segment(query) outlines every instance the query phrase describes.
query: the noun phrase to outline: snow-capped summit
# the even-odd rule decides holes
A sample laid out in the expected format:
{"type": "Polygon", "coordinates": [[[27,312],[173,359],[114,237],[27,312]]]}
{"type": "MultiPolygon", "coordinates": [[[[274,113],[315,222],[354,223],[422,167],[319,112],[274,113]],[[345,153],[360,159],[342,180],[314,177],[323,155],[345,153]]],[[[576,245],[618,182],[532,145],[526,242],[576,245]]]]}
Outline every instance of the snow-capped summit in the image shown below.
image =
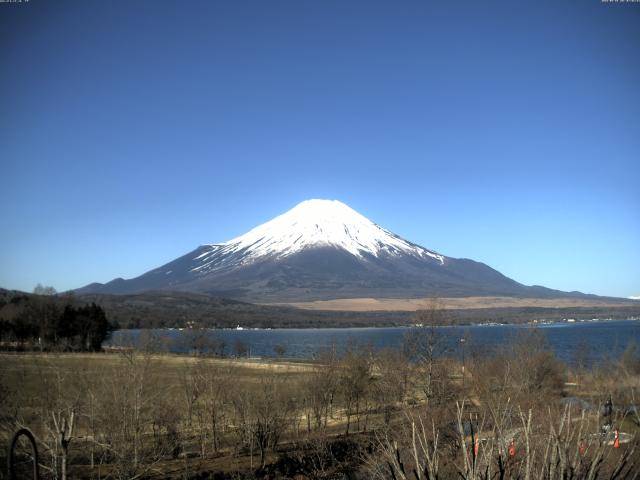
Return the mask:
{"type": "Polygon", "coordinates": [[[150,290],[177,290],[218,295],[253,302],[282,302],[364,297],[383,298],[413,298],[431,296],[532,296],[539,297],[562,296],[567,294],[539,287],[528,287],[508,278],[486,265],[472,260],[447,257],[412,243],[379,226],[341,202],[334,200],[307,200],[281,215],[236,238],[223,243],[202,245],[184,256],[130,280],[117,279],[105,284],[92,284],[80,289],[79,293],[135,293],[150,290]]]}
{"type": "Polygon", "coordinates": [[[221,244],[210,245],[211,250],[197,257],[202,263],[193,269],[199,271],[210,269],[209,257],[215,259],[219,253],[242,255],[238,260],[245,264],[263,257],[280,258],[298,253],[304,249],[329,246],[344,250],[357,257],[369,254],[377,257],[380,253],[397,254],[402,253],[419,257],[429,256],[443,264],[444,257],[406,241],[374,223],[345,204],[336,200],[311,199],[300,203],[290,210],[266,223],[258,226],[243,235],[221,244]]]}

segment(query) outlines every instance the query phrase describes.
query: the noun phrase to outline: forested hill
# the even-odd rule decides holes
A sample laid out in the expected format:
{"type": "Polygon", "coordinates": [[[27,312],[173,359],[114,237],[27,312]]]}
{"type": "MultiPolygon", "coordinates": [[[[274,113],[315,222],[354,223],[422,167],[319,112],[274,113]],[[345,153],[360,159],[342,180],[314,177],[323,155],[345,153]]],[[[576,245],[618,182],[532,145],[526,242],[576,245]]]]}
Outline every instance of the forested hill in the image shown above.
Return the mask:
{"type": "MultiPolygon", "coordinates": [[[[149,328],[197,326],[212,328],[233,328],[239,325],[252,328],[303,328],[336,327],[401,326],[416,323],[414,312],[373,311],[367,312],[341,311],[314,311],[282,306],[271,306],[251,304],[224,298],[181,292],[150,292],[136,295],[111,295],[89,294],[77,297],[84,302],[95,302],[103,307],[109,319],[116,321],[123,328],[149,328]]],[[[524,323],[536,319],[559,320],[566,318],[614,318],[623,319],[640,315],[640,304],[636,306],[606,307],[578,307],[556,308],[526,307],[459,309],[447,310],[444,317],[448,323],[466,324],[483,322],[524,323]]]]}
{"type": "MultiPolygon", "coordinates": [[[[129,295],[113,295],[99,294],[42,296],[0,289],[0,335],[7,332],[7,323],[16,318],[17,312],[30,304],[29,299],[36,300],[31,307],[43,304],[43,300],[56,305],[59,312],[63,312],[66,305],[87,306],[94,304],[102,309],[112,328],[182,328],[187,327],[234,328],[238,325],[250,328],[293,328],[403,326],[416,323],[415,312],[372,311],[368,312],[336,311],[315,311],[283,306],[256,305],[225,298],[182,292],[151,292],[129,295]]],[[[613,307],[578,307],[556,308],[530,307],[449,309],[443,317],[447,323],[466,324],[487,322],[522,323],[538,319],[555,321],[567,318],[611,318],[622,319],[640,316],[640,305],[613,307]]],[[[30,316],[40,310],[29,308],[30,316]]]]}
{"type": "Polygon", "coordinates": [[[404,325],[411,321],[412,314],[405,312],[353,312],[313,311],[281,306],[257,305],[219,297],[183,292],[170,292],[161,291],[127,295],[86,294],[77,296],[84,302],[94,302],[102,306],[110,319],[117,321],[122,328],[141,328],[184,327],[189,326],[213,328],[233,328],[239,325],[254,328],[297,328],[404,325]]]}

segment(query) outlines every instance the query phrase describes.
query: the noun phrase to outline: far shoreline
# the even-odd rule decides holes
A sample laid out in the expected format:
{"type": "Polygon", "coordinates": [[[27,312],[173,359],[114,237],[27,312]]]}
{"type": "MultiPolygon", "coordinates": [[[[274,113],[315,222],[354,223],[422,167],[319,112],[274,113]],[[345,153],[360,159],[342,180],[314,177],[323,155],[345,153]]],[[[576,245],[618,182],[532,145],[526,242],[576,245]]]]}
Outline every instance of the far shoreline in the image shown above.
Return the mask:
{"type": "Polygon", "coordinates": [[[235,327],[209,327],[205,326],[183,327],[162,327],[140,328],[121,328],[114,331],[145,331],[154,330],[187,331],[207,330],[214,331],[271,331],[294,330],[342,330],[395,329],[430,328],[430,327],[439,328],[484,327],[503,327],[507,326],[520,327],[549,327],[563,325],[575,325],[589,323],[600,323],[617,322],[640,321],[640,316],[634,316],[623,318],[604,318],[576,319],[546,320],[522,322],[498,322],[440,323],[432,325],[417,324],[383,325],[331,326],[312,326],[306,327],[302,326],[288,327],[247,327],[240,325],[241,328],[235,327]]]}

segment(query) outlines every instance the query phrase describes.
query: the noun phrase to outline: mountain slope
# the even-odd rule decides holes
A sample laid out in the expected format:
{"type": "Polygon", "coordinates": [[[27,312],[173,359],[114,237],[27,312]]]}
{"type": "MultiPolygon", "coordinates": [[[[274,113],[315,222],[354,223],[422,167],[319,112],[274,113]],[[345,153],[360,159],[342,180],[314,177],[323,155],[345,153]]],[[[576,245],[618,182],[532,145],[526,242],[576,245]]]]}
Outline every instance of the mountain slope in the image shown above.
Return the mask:
{"type": "Polygon", "coordinates": [[[79,293],[129,294],[151,290],[169,290],[205,293],[258,302],[287,302],[359,297],[409,298],[431,296],[455,297],[480,296],[566,297],[583,294],[561,292],[539,287],[527,287],[505,276],[484,264],[472,260],[450,258],[412,243],[377,225],[341,202],[324,200],[308,200],[270,221],[255,228],[243,235],[224,243],[204,245],[173,261],[131,280],[117,279],[105,284],[91,284],[81,289],[79,293]]]}

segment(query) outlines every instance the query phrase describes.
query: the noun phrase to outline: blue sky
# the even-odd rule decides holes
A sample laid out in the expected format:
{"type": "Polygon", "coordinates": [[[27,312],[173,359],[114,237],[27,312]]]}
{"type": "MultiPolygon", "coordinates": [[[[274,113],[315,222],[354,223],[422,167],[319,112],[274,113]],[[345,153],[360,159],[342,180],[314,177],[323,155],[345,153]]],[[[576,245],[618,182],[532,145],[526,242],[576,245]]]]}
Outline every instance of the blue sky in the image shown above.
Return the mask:
{"type": "Polygon", "coordinates": [[[0,215],[0,287],[30,290],[39,282],[64,290],[97,281],[136,276],[202,244],[228,240],[309,198],[339,199],[381,225],[410,240],[449,256],[479,259],[522,283],[615,296],[640,295],[640,4],[609,4],[598,1],[499,2],[191,1],[30,2],[0,4],[0,215]]]}

